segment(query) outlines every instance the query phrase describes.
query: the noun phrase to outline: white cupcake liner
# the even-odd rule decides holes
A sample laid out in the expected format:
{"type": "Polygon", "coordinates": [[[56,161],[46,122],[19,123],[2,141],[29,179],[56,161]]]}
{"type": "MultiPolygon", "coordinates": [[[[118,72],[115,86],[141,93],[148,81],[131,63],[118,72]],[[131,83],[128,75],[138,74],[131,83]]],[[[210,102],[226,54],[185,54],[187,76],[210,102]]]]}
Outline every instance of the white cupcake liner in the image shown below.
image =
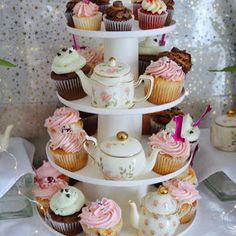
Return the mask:
{"type": "Polygon", "coordinates": [[[103,19],[106,31],[131,31],[133,22],[134,20],[134,16],[132,16],[132,18],[126,21],[116,21],[110,20],[106,18],[106,13],[103,17],[103,19]]]}
{"type": "Polygon", "coordinates": [[[150,29],[159,28],[163,27],[166,21],[166,19],[168,15],[168,13],[166,12],[163,14],[147,14],[142,12],[140,7],[140,9],[138,9],[138,15],[139,27],[142,29],[150,29]]]}
{"type": "Polygon", "coordinates": [[[73,20],[74,22],[75,28],[86,30],[93,30],[97,31],[101,29],[102,12],[98,12],[97,14],[92,16],[86,17],[81,17],[73,16],[73,20]]]}

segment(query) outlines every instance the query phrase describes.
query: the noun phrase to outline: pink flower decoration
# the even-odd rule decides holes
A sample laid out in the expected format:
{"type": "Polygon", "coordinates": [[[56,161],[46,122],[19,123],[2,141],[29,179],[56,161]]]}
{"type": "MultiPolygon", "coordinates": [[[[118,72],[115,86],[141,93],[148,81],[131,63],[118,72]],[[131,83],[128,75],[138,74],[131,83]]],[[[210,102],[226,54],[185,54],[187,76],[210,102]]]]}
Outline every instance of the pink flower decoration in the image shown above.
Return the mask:
{"type": "Polygon", "coordinates": [[[101,98],[103,102],[107,102],[107,101],[111,100],[112,96],[113,95],[108,94],[108,93],[104,91],[100,93],[100,98],[101,98]]]}

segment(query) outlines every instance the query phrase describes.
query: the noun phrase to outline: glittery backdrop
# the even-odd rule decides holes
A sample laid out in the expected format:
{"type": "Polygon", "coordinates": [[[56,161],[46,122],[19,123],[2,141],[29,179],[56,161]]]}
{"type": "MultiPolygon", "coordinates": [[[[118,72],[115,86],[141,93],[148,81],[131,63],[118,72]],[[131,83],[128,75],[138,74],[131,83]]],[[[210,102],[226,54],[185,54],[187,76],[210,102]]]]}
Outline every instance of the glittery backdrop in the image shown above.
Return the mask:
{"type": "MultiPolygon", "coordinates": [[[[63,13],[66,1],[48,0],[35,1],[31,0],[2,0],[0,4],[0,56],[10,60],[18,66],[10,69],[0,68],[0,132],[9,123],[15,123],[14,135],[26,137],[36,142],[47,136],[43,125],[44,119],[50,115],[59,103],[55,93],[54,83],[50,79],[50,65],[53,58],[59,49],[70,45],[70,35],[66,31],[63,13]]],[[[236,79],[233,73],[209,73],[208,68],[221,68],[227,65],[236,64],[236,25],[236,0],[176,0],[175,17],[177,24],[176,30],[167,36],[167,47],[177,46],[178,48],[185,49],[191,53],[194,65],[192,71],[188,74],[186,84],[187,96],[181,106],[186,112],[190,112],[194,117],[198,117],[208,102],[213,105],[213,114],[204,121],[203,126],[208,126],[211,118],[215,115],[220,114],[232,106],[236,108],[236,79]]],[[[83,45],[101,45],[102,41],[90,39],[79,38],[79,43],[83,45]]]]}

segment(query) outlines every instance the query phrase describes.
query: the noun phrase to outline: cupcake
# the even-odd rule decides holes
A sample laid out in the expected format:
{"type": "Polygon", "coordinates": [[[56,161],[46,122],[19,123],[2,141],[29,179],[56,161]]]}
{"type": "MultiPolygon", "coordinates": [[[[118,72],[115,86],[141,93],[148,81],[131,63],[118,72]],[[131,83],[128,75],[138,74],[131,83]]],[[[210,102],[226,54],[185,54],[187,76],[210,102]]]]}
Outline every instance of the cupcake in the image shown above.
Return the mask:
{"type": "Polygon", "coordinates": [[[150,118],[150,124],[152,133],[156,133],[160,131],[165,129],[166,125],[171,121],[174,116],[181,114],[183,114],[183,112],[180,108],[176,107],[172,107],[174,108],[169,109],[159,112],[155,113],[155,115],[150,118]]]}
{"type": "Polygon", "coordinates": [[[48,128],[50,136],[50,142],[49,147],[52,155],[56,164],[65,169],[70,171],[74,171],[78,170],[82,168],[87,164],[88,156],[83,147],[83,143],[87,134],[82,128],[80,122],[78,122],[79,117],[79,113],[73,109],[64,107],[59,109],[55,111],[56,115],[45,120],[45,126],[48,128]]]}
{"type": "Polygon", "coordinates": [[[158,40],[155,38],[150,37],[146,37],[143,41],[139,42],[139,75],[145,74],[144,73],[148,65],[149,66],[151,62],[151,61],[155,61],[159,59],[164,54],[160,54],[160,53],[165,51],[165,47],[164,46],[160,46],[158,40]]]}
{"type": "Polygon", "coordinates": [[[185,215],[180,218],[180,223],[183,224],[187,223],[192,220],[195,214],[198,204],[198,199],[200,199],[200,197],[199,193],[196,189],[195,186],[186,181],[181,181],[177,179],[173,179],[163,183],[164,186],[168,188],[169,192],[169,193],[176,201],[180,203],[184,203],[180,209],[180,212],[186,209],[190,203],[191,207],[191,211],[189,212],[185,215]]]}
{"type": "MultiPolygon", "coordinates": [[[[181,132],[181,136],[189,141],[191,146],[191,151],[194,151],[195,148],[198,143],[198,142],[200,135],[200,130],[198,126],[194,127],[192,126],[193,122],[193,120],[190,114],[186,114],[185,116],[184,114],[183,120],[181,132]]],[[[166,130],[171,132],[175,130],[176,124],[172,119],[166,126],[166,130]]]]}
{"type": "Polygon", "coordinates": [[[158,154],[156,162],[154,166],[153,171],[157,173],[162,175],[171,173],[177,170],[183,166],[190,155],[190,145],[188,140],[186,139],[183,141],[176,141],[172,136],[172,134],[167,132],[163,130],[163,131],[158,132],[157,134],[153,134],[149,139],[148,146],[152,148],[156,148],[160,150],[158,154]]]}
{"type": "Polygon", "coordinates": [[[167,10],[166,4],[161,0],[143,0],[142,3],[142,7],[138,9],[138,15],[139,27],[142,29],[152,29],[159,28],[163,27],[166,21],[167,15],[168,15],[167,10]]]}
{"type": "Polygon", "coordinates": [[[175,178],[178,179],[181,181],[186,181],[195,186],[199,185],[198,184],[198,182],[196,174],[193,168],[189,165],[187,169],[175,178]]]}
{"type": "Polygon", "coordinates": [[[165,3],[167,7],[167,11],[168,15],[165,23],[166,26],[170,25],[171,22],[174,14],[174,8],[175,2],[172,0],[163,0],[165,3]]]}
{"type": "Polygon", "coordinates": [[[121,213],[121,208],[112,200],[104,198],[102,198],[101,201],[97,200],[96,202],[92,202],[87,206],[82,209],[82,212],[79,217],[81,218],[80,222],[82,227],[85,234],[85,236],[95,236],[99,235],[104,236],[118,236],[123,224],[121,213]]]}
{"type": "Polygon", "coordinates": [[[81,48],[77,50],[79,54],[83,56],[86,60],[86,64],[92,69],[98,64],[102,63],[104,61],[104,57],[102,49],[98,49],[89,47],[81,47],[81,48]]]}
{"type": "Polygon", "coordinates": [[[82,192],[76,188],[71,186],[69,186],[54,194],[50,201],[49,207],[46,212],[46,219],[49,225],[52,227],[57,231],[65,235],[73,236],[82,232],[82,230],[81,226],[79,222],[79,215],[81,212],[81,210],[85,203],[85,198],[82,192]]]}
{"type": "Polygon", "coordinates": [[[72,17],[74,22],[75,28],[85,30],[93,30],[97,31],[100,30],[101,26],[102,14],[103,13],[99,12],[99,7],[95,4],[91,2],[88,0],[82,0],[75,5],[73,9],[73,15],[72,17]]]}
{"type": "Polygon", "coordinates": [[[71,27],[74,27],[74,24],[72,16],[73,14],[73,9],[76,4],[80,1],[82,0],[70,0],[66,5],[65,18],[66,16],[67,21],[67,25],[71,27]]]}
{"type": "MultiPolygon", "coordinates": [[[[153,62],[146,68],[145,73],[145,74],[150,75],[154,77],[154,84],[152,92],[148,100],[149,101],[154,104],[162,104],[170,102],[176,100],[180,95],[184,85],[185,78],[185,74],[180,66],[174,61],[165,56],[166,57],[161,57],[160,59],[155,62],[153,62]]],[[[148,83],[145,83],[145,94],[147,94],[148,88],[148,83]]]]}
{"type": "Polygon", "coordinates": [[[96,3],[94,4],[98,5],[100,13],[101,11],[103,15],[104,14],[105,14],[106,9],[108,8],[110,3],[109,4],[109,0],[91,0],[91,2],[96,3]]]}
{"type": "Polygon", "coordinates": [[[122,1],[114,1],[112,6],[111,6],[108,8],[107,9],[104,16],[103,15],[103,19],[106,31],[131,31],[134,17],[131,10],[127,8],[123,5],[122,1]]]}
{"type": "Polygon", "coordinates": [[[80,70],[80,69],[86,74],[90,73],[90,68],[86,64],[86,59],[80,55],[79,55],[77,51],[72,48],[67,49],[65,48],[60,51],[54,59],[51,67],[52,71],[51,74],[51,79],[52,79],[56,82],[56,86],[58,94],[62,97],[68,100],[73,100],[82,98],[86,96],[86,94],[83,89],[82,86],[80,79],[76,73],[75,72],[76,70],[80,70]]]}
{"type": "Polygon", "coordinates": [[[49,202],[51,198],[55,193],[68,185],[68,183],[63,180],[62,179],[50,176],[40,179],[36,177],[34,182],[34,186],[32,190],[33,196],[34,196],[34,200],[38,203],[38,210],[41,215],[44,216],[45,210],[47,210],[49,205],[49,202]]]}
{"type": "Polygon", "coordinates": [[[141,8],[142,4],[142,0],[131,0],[132,5],[133,7],[133,11],[134,19],[137,20],[138,20],[138,9],[141,8]]]}

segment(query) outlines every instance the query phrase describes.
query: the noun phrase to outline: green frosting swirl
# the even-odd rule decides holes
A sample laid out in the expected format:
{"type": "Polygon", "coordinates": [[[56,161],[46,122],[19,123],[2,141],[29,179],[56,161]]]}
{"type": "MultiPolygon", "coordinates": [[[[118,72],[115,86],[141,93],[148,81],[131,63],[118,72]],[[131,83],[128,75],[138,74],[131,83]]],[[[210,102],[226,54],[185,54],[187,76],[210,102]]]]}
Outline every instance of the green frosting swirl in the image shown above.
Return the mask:
{"type": "Polygon", "coordinates": [[[71,186],[69,186],[59,191],[55,194],[53,196],[50,201],[50,207],[53,212],[57,215],[64,216],[68,216],[80,211],[80,210],[83,206],[85,203],[85,198],[82,192],[76,188],[71,186]]]}

